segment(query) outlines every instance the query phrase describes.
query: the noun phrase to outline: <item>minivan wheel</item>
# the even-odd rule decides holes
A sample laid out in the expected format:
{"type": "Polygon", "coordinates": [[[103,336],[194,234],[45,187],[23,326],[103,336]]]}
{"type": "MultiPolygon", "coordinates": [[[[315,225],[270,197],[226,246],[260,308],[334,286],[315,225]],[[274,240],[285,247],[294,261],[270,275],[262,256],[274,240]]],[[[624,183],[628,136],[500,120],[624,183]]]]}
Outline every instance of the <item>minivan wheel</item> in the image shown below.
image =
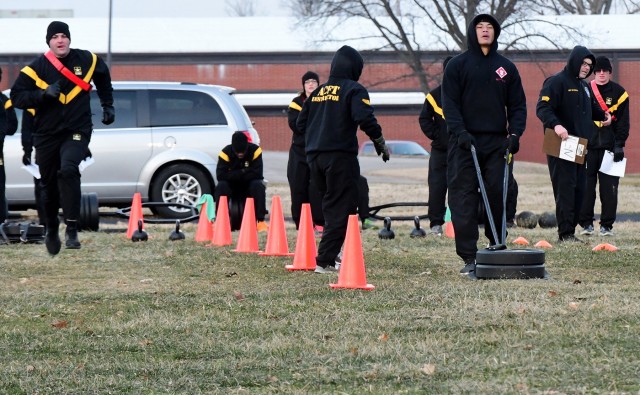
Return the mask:
{"type": "MultiPolygon", "coordinates": [[[[210,181],[201,170],[191,165],[183,164],[178,164],[167,167],[157,174],[154,180],[150,195],[152,202],[171,203],[176,203],[195,206],[203,194],[211,194],[212,187],[210,181]]],[[[154,208],[154,212],[161,217],[170,218],[185,218],[191,214],[191,210],[183,208],[167,206],[167,207],[160,206],[154,208]]]]}

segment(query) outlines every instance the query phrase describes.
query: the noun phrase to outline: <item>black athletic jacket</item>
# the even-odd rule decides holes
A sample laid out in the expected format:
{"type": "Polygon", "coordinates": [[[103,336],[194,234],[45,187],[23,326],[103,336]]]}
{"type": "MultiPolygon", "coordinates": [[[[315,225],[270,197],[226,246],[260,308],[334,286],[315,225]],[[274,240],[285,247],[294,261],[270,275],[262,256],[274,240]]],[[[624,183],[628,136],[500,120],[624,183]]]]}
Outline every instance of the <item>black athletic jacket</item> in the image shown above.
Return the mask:
{"type": "Polygon", "coordinates": [[[306,97],[303,91],[300,95],[295,97],[290,104],[288,108],[288,122],[289,126],[293,133],[292,138],[292,145],[300,147],[304,147],[305,143],[305,135],[304,131],[301,132],[296,125],[297,118],[301,111],[306,97]]]}
{"type": "Polygon", "coordinates": [[[628,94],[622,86],[610,80],[606,85],[596,85],[611,114],[615,117],[609,126],[601,126],[601,122],[596,121],[596,132],[592,139],[589,140],[588,148],[614,150],[615,147],[624,147],[629,134],[630,125],[629,116],[629,98],[628,94]]]}
{"type": "Polygon", "coordinates": [[[435,149],[443,150],[447,150],[449,135],[441,106],[441,86],[439,86],[427,93],[419,118],[419,123],[422,131],[428,138],[432,140],[431,146],[435,149]]]}
{"type": "Polygon", "coordinates": [[[525,130],[527,113],[526,99],[519,73],[515,65],[505,57],[497,53],[498,39],[501,29],[497,21],[490,15],[483,14],[475,17],[469,25],[467,35],[467,50],[451,59],[445,70],[442,85],[442,100],[445,119],[450,132],[457,136],[464,131],[474,134],[479,133],[514,134],[521,136],[525,130]],[[481,19],[490,20],[495,32],[494,41],[488,54],[484,55],[478,42],[475,26],[481,19]]]}
{"type": "Polygon", "coordinates": [[[373,108],[370,104],[369,96],[367,90],[357,82],[363,70],[364,62],[359,52],[348,46],[342,46],[333,57],[328,81],[317,88],[304,103],[302,110],[297,121],[297,128],[301,131],[305,131],[306,138],[305,142],[307,157],[313,157],[321,152],[345,152],[357,155],[358,149],[358,143],[356,135],[358,126],[373,140],[382,136],[382,130],[375,117],[373,108]]]}
{"type": "MultiPolygon", "coordinates": [[[[595,57],[585,46],[575,46],[572,51],[565,67],[558,73],[546,79],[541,90],[536,108],[536,114],[543,124],[543,128],[553,128],[557,125],[561,125],[566,128],[570,135],[591,139],[595,126],[593,120],[601,121],[605,119],[605,114],[596,101],[587,83],[578,77],[583,60],[588,57],[595,65],[595,57]]],[[[592,69],[587,76],[591,74],[592,69]]]]}
{"type": "Polygon", "coordinates": [[[233,150],[232,145],[225,146],[220,152],[216,170],[216,174],[218,181],[222,180],[232,182],[248,181],[257,179],[259,180],[263,179],[263,163],[261,146],[248,142],[247,151],[243,159],[237,157],[233,150]]]}
{"type": "MultiPolygon", "coordinates": [[[[90,101],[90,93],[79,88],[54,67],[45,56],[41,55],[30,64],[22,69],[11,90],[11,98],[15,106],[24,110],[31,108],[36,110],[34,121],[34,134],[56,134],[64,131],[81,132],[90,136],[92,129],[90,101]],[[61,93],[58,100],[43,98],[44,89],[57,81],[61,82],[61,93]]],[[[89,82],[93,79],[102,106],[113,105],[112,85],[109,70],[105,62],[100,58],[88,51],[77,49],[71,49],[69,54],[64,58],[59,59],[64,66],[80,78],[89,82]]]]}

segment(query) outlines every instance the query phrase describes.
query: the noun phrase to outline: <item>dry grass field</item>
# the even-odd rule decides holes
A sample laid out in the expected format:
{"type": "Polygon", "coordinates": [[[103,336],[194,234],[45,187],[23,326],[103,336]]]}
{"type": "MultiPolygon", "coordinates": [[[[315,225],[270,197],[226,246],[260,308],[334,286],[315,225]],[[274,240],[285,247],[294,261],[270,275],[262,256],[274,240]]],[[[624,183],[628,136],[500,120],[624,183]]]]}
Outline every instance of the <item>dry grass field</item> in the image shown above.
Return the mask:
{"type": "MultiPolygon", "coordinates": [[[[394,223],[395,240],[379,240],[376,229],[361,232],[363,252],[367,281],[376,287],[371,291],[330,289],[338,276],[284,270],[291,259],[233,252],[234,247],[211,247],[194,241],[195,223],[184,224],[187,241],[169,242],[170,225],[147,225],[150,241],[135,244],[125,238],[126,222],[109,222],[98,232],[82,232],[82,250],[63,250],[57,257],[48,257],[43,245],[2,245],[0,268],[0,394],[532,394],[640,394],[640,225],[631,221],[616,223],[614,238],[587,238],[587,244],[557,245],[545,252],[545,264],[551,279],[472,281],[457,274],[460,267],[452,238],[410,239],[411,223],[394,223]],[[591,248],[605,240],[618,246],[618,252],[593,252],[591,248]]],[[[554,209],[546,166],[516,163],[516,176],[520,184],[519,209],[540,212],[554,209]]],[[[389,174],[398,184],[371,184],[371,204],[426,200],[426,185],[401,181],[405,177],[418,177],[426,182],[426,169],[415,168],[389,174]]],[[[635,214],[640,178],[626,177],[621,184],[620,212],[635,214]]],[[[513,229],[508,237],[523,236],[532,242],[544,239],[556,241],[555,229],[513,229]]],[[[280,194],[288,216],[288,186],[271,182],[268,195],[280,194]]],[[[296,231],[290,223],[286,229],[291,252],[295,249],[296,231]]],[[[266,235],[260,234],[259,243],[264,247],[266,235]]]]}

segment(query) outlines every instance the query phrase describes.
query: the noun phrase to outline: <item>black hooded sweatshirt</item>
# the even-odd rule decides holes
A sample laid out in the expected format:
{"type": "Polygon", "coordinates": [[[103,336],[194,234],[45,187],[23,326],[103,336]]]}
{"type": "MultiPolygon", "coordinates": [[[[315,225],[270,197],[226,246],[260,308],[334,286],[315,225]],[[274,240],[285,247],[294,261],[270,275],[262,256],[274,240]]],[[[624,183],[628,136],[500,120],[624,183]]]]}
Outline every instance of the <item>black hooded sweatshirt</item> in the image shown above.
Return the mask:
{"type": "Polygon", "coordinates": [[[445,118],[450,133],[457,136],[466,131],[472,134],[491,133],[506,135],[507,133],[521,136],[525,130],[527,113],[526,99],[519,73],[515,65],[505,57],[497,53],[497,41],[501,31],[501,27],[495,18],[485,13],[475,17],[468,26],[467,39],[468,50],[450,60],[446,68],[442,84],[442,99],[445,118]],[[495,37],[488,54],[484,55],[477,38],[476,25],[482,21],[490,22],[494,29],[495,37]]]}
{"type": "MultiPolygon", "coordinates": [[[[585,58],[589,58],[595,65],[595,57],[585,46],[575,46],[569,56],[566,66],[558,73],[546,79],[541,90],[536,108],[536,114],[543,124],[543,128],[553,128],[557,125],[562,125],[571,135],[591,139],[595,129],[594,120],[601,121],[605,119],[605,114],[596,101],[589,86],[584,80],[579,78],[579,74],[582,63],[585,58]]],[[[590,71],[585,78],[593,72],[593,66],[590,71]]]]}
{"type": "Polygon", "coordinates": [[[375,117],[373,108],[370,104],[369,94],[365,88],[357,82],[363,70],[364,62],[357,50],[348,46],[343,46],[337,51],[332,60],[329,79],[326,83],[319,86],[305,101],[297,120],[297,127],[300,132],[305,134],[305,145],[308,158],[312,158],[322,152],[345,152],[357,155],[358,150],[357,131],[358,125],[372,140],[382,136],[382,130],[375,117]]]}

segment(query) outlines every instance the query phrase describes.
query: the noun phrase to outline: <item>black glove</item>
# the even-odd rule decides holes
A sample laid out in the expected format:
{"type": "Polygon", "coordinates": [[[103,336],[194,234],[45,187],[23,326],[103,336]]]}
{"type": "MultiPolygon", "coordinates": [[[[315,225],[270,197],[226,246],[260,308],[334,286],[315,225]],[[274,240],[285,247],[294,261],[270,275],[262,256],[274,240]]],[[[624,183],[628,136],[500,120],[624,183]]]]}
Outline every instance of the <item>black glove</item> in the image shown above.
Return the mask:
{"type": "Polygon", "coordinates": [[[614,150],[614,159],[613,157],[614,162],[619,162],[623,160],[624,158],[624,151],[623,147],[615,147],[614,150]]]}
{"type": "Polygon", "coordinates": [[[390,158],[390,153],[383,136],[380,137],[372,140],[373,143],[377,154],[379,157],[382,153],[382,158],[384,162],[387,162],[390,158]]]}
{"type": "Polygon", "coordinates": [[[102,123],[106,125],[109,125],[113,123],[115,119],[115,112],[114,107],[109,105],[105,105],[104,107],[103,105],[103,114],[102,123]]]}
{"type": "Polygon", "coordinates": [[[464,131],[458,135],[457,139],[457,143],[458,147],[459,147],[466,150],[470,150],[472,145],[475,145],[475,139],[471,134],[466,131],[464,131]]]}
{"type": "Polygon", "coordinates": [[[92,153],[90,149],[88,147],[87,149],[85,158],[90,158],[92,157],[92,153]]]}
{"type": "Polygon", "coordinates": [[[515,134],[510,134],[507,139],[507,143],[505,149],[508,149],[510,154],[516,154],[519,150],[519,136],[515,134]]]}
{"type": "Polygon", "coordinates": [[[44,98],[49,99],[57,100],[59,96],[61,89],[59,82],[60,81],[56,81],[55,83],[49,85],[44,91],[44,98]]]}
{"type": "Polygon", "coordinates": [[[31,163],[31,152],[24,152],[24,154],[22,158],[22,163],[26,166],[30,165],[31,163]]]}

